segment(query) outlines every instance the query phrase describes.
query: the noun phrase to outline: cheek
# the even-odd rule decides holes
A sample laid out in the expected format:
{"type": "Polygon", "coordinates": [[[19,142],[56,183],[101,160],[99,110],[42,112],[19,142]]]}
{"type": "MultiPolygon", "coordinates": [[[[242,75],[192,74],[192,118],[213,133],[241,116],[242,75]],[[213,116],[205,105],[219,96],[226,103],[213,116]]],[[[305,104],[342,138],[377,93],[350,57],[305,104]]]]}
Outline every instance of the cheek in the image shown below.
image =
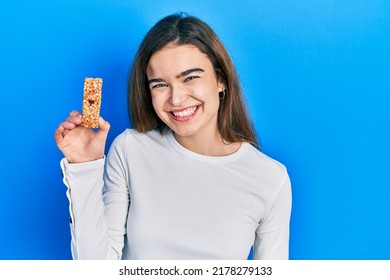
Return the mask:
{"type": "Polygon", "coordinates": [[[198,97],[200,99],[209,102],[218,102],[219,99],[218,88],[213,86],[207,85],[206,86],[202,86],[195,89],[194,88],[193,95],[198,97]]]}
{"type": "Polygon", "coordinates": [[[216,90],[212,92],[209,95],[209,101],[210,109],[213,113],[213,114],[217,112],[219,110],[220,102],[218,89],[214,89],[216,90]]]}
{"type": "Polygon", "coordinates": [[[209,105],[210,106],[215,107],[219,107],[219,94],[217,89],[216,88],[212,88],[207,90],[206,90],[202,92],[202,96],[203,100],[205,100],[209,105]]]}
{"type": "Polygon", "coordinates": [[[152,105],[156,113],[160,116],[160,115],[163,110],[165,102],[163,96],[159,95],[153,95],[152,93],[152,105]]]}
{"type": "Polygon", "coordinates": [[[159,103],[156,98],[152,96],[152,105],[155,111],[158,112],[159,103]]]}

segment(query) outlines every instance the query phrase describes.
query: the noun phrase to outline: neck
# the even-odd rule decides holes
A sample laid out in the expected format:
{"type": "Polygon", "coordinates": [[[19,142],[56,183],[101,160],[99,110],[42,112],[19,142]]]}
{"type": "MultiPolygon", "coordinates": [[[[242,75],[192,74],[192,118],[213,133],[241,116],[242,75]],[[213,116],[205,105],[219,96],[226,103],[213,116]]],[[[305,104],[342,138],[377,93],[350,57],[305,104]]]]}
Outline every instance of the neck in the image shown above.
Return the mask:
{"type": "Polygon", "coordinates": [[[191,151],[202,155],[211,156],[225,156],[231,154],[235,152],[240,148],[241,144],[240,142],[232,143],[226,143],[223,139],[218,130],[212,134],[208,133],[206,136],[202,135],[180,136],[174,133],[174,136],[177,142],[187,149],[191,151]]]}

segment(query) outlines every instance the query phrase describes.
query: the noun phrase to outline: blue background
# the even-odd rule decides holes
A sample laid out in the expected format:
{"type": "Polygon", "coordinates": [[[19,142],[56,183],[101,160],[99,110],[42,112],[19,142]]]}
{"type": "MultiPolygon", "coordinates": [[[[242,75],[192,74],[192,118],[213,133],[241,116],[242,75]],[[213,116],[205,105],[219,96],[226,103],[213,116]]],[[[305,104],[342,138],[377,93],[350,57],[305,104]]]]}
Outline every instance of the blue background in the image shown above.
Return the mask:
{"type": "Polygon", "coordinates": [[[390,1],[362,0],[208,1],[161,1],[153,0],[131,1],[96,1],[88,0],[38,1],[3,1],[0,7],[0,112],[1,116],[0,219],[0,259],[71,259],[68,208],[59,163],[62,156],[55,146],[53,132],[73,108],[81,110],[83,78],[98,76],[104,78],[102,115],[112,123],[108,144],[128,126],[126,95],[128,69],[140,41],[150,27],[165,15],[181,11],[200,17],[212,26],[225,44],[237,67],[248,104],[259,134],[263,152],[287,165],[293,186],[293,207],[291,225],[290,259],[390,259],[390,173],[389,169],[390,87],[390,1]]]}

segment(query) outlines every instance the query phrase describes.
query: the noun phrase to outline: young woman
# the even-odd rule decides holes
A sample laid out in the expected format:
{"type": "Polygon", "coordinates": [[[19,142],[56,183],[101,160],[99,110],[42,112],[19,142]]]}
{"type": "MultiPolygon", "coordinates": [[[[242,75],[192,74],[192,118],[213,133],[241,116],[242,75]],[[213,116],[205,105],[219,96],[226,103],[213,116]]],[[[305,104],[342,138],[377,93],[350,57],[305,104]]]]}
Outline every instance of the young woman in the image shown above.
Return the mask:
{"type": "Polygon", "coordinates": [[[129,84],[129,111],[133,129],[127,129],[113,141],[106,159],[104,152],[105,143],[110,124],[100,117],[98,132],[80,126],[81,114],[74,110],[55,132],[55,141],[65,157],[61,162],[70,205],[73,259],[246,259],[253,245],[254,259],[288,259],[289,224],[291,208],[291,189],[289,177],[283,165],[265,155],[256,148],[258,144],[251,121],[247,113],[235,69],[223,45],[211,28],[198,18],[180,14],[169,16],[161,20],[148,32],[140,46],[133,63],[129,84]]]}

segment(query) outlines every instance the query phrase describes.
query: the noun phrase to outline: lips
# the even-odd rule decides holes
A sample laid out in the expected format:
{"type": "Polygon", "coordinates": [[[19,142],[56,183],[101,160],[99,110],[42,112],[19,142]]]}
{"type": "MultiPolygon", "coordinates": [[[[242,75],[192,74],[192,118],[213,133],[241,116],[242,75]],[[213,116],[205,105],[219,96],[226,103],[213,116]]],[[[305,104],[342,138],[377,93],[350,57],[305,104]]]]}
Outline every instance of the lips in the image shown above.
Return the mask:
{"type": "Polygon", "coordinates": [[[182,110],[179,110],[171,111],[171,115],[174,120],[179,121],[186,121],[192,119],[195,115],[199,106],[191,106],[193,107],[188,107],[182,110]]]}

